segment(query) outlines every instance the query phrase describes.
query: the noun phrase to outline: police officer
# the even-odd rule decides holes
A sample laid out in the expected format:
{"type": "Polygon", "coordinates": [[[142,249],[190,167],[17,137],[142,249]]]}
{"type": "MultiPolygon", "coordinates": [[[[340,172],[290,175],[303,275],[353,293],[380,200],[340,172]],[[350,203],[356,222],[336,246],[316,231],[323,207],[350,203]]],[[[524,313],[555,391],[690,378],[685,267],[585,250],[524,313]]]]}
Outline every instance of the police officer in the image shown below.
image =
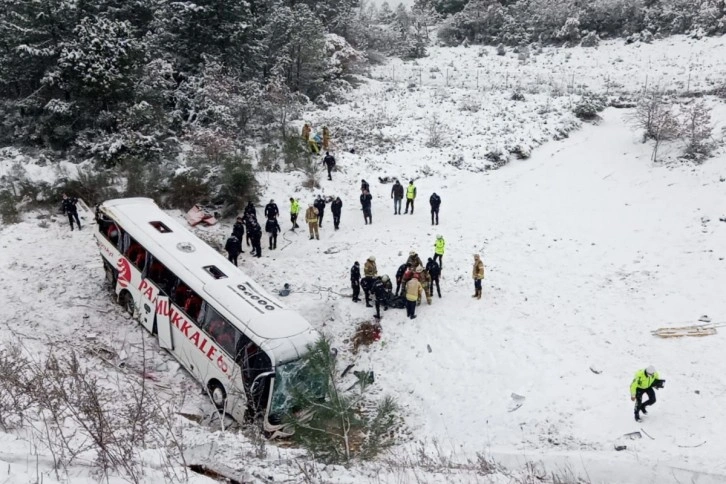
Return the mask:
{"type": "Polygon", "coordinates": [[[334,201],[332,202],[331,207],[331,211],[333,215],[334,229],[337,230],[339,229],[340,220],[343,203],[340,197],[336,197],[334,201]]]}
{"type": "Polygon", "coordinates": [[[318,226],[322,228],[322,223],[324,215],[324,211],[326,206],[326,202],[325,201],[320,194],[319,196],[318,194],[317,198],[314,203],[314,207],[318,210],[318,226]]]}
{"type": "Polygon", "coordinates": [[[272,250],[276,249],[277,236],[280,228],[276,219],[274,218],[269,218],[266,223],[265,229],[268,234],[269,242],[269,249],[272,250]]]}
{"type": "Polygon", "coordinates": [[[380,306],[383,305],[384,311],[388,310],[391,294],[389,289],[390,287],[390,278],[386,275],[374,278],[371,289],[375,299],[376,314],[373,316],[377,319],[381,319],[380,312],[380,306]]]}
{"type": "Polygon", "coordinates": [[[636,372],[630,387],[631,401],[635,401],[634,412],[635,421],[640,421],[640,412],[647,414],[645,407],[653,405],[656,401],[656,398],[654,389],[661,389],[666,381],[659,379],[659,374],[652,365],[644,369],[641,369],[636,372]],[[648,400],[644,402],[641,401],[644,394],[648,396],[648,400]]]}
{"type": "Polygon", "coordinates": [[[240,251],[241,244],[239,239],[233,234],[226,240],[225,249],[228,253],[228,260],[236,266],[238,265],[238,258],[240,251]]]}
{"type": "Polygon", "coordinates": [[[441,202],[441,198],[435,193],[433,193],[430,198],[431,213],[431,217],[432,225],[439,225],[439,210],[441,202]]]}
{"type": "Polygon", "coordinates": [[[66,193],[62,193],[62,209],[63,213],[67,215],[69,220],[71,231],[73,231],[73,223],[75,219],[75,221],[79,230],[81,229],[81,226],[77,211],[77,206],[78,199],[74,197],[69,197],[66,193]]]}
{"type": "Polygon", "coordinates": [[[414,201],[416,197],[416,188],[413,180],[411,180],[406,190],[406,203],[405,210],[404,214],[408,214],[409,206],[411,210],[412,215],[414,211],[414,201]]]}
{"type": "Polygon", "coordinates": [[[292,229],[293,231],[300,226],[297,224],[297,220],[300,209],[299,202],[292,197],[290,199],[291,206],[290,207],[290,219],[293,225],[292,229]]]}
{"type": "Polygon", "coordinates": [[[239,245],[239,249],[238,253],[245,253],[242,249],[242,241],[244,237],[245,230],[243,221],[242,217],[238,216],[232,230],[232,235],[237,238],[239,245]]]}
{"type": "Polygon", "coordinates": [[[435,261],[438,259],[440,269],[443,269],[443,264],[442,260],[445,250],[445,241],[442,235],[438,234],[436,237],[435,246],[435,252],[433,260],[435,261]]]}
{"type": "Polygon", "coordinates": [[[336,161],[334,157],[328,152],[326,150],[326,155],[323,159],[323,164],[326,166],[328,175],[328,180],[332,181],[332,177],[331,173],[334,167],[335,167],[336,161]]]}
{"type": "Polygon", "coordinates": [[[269,203],[266,205],[264,213],[265,213],[265,217],[268,219],[274,218],[275,220],[279,215],[279,210],[276,204],[272,198],[269,203]]]}
{"type": "Polygon", "coordinates": [[[261,256],[261,245],[262,229],[255,219],[253,220],[250,225],[248,229],[248,235],[251,240],[252,246],[254,252],[254,256],[260,258],[261,256]]]}
{"type": "Polygon", "coordinates": [[[361,283],[360,283],[361,277],[359,263],[358,261],[355,261],[350,271],[351,283],[353,294],[352,302],[360,302],[359,296],[361,283]]]}
{"type": "Polygon", "coordinates": [[[439,298],[441,298],[441,294],[440,289],[439,280],[441,272],[439,264],[430,257],[426,265],[426,270],[430,277],[430,294],[433,295],[433,290],[435,285],[439,298]]]}

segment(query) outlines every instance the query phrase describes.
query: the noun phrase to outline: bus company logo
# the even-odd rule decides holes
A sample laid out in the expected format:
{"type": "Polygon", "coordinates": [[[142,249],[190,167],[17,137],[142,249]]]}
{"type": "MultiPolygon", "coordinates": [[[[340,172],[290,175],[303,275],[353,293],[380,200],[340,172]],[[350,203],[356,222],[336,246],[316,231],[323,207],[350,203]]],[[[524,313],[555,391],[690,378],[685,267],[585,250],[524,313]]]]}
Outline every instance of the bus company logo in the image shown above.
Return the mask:
{"type": "Polygon", "coordinates": [[[120,286],[124,288],[127,287],[131,280],[131,269],[128,261],[122,257],[119,258],[117,263],[118,277],[118,282],[120,286]]]}

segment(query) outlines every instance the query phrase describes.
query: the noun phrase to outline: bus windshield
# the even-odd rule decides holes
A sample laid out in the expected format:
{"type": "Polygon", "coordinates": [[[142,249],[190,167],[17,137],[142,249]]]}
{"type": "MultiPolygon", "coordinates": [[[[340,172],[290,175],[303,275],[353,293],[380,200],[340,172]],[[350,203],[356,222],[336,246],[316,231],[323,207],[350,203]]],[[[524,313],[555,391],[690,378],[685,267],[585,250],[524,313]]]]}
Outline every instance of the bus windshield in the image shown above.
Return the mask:
{"type": "Polygon", "coordinates": [[[270,411],[270,420],[280,421],[285,416],[298,411],[301,408],[295,408],[295,400],[300,401],[300,397],[319,400],[324,399],[327,387],[327,381],[324,375],[314,374],[308,368],[302,360],[298,359],[276,367],[270,411]]]}

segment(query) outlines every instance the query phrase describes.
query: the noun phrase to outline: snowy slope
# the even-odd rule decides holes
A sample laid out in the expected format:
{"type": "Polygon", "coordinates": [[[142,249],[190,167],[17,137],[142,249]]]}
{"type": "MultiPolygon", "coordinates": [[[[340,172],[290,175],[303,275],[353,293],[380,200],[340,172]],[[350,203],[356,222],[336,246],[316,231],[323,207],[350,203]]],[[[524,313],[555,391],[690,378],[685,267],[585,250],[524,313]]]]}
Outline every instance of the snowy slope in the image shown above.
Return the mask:
{"type": "MultiPolygon", "coordinates": [[[[399,142],[358,150],[358,154],[335,152],[341,171],[314,192],[300,189],[300,174],[274,173],[261,175],[264,202],[273,197],[285,214],[289,196],[299,197],[304,206],[318,193],[341,196],[344,202],[341,231],[332,231],[332,216],[327,210],[320,241],[309,241],[305,229],[292,233],[285,217],[278,251],[264,250],[262,259],[241,258],[243,268],[273,290],[288,282],[294,291],[285,301],[335,340],[344,362],[375,371],[377,393],[394,395],[402,406],[410,439],[395,450],[402,463],[422,448],[462,463],[482,452],[515,470],[537,460],[551,470],[569,467],[592,482],[726,482],[726,423],[721,408],[726,385],[723,369],[723,333],[701,338],[659,339],[649,333],[656,328],[694,324],[702,314],[726,323],[726,222],[726,157],[723,153],[701,166],[651,163],[650,149],[624,121],[626,111],[607,109],[598,125],[586,125],[563,140],[551,141],[550,124],[569,119],[562,101],[559,117],[537,126],[530,124],[544,98],[513,105],[512,124],[501,123],[501,108],[484,107],[480,114],[491,126],[487,135],[468,113],[451,107],[474,91],[451,89],[447,98],[418,107],[415,96],[438,96],[436,86],[417,91],[376,81],[357,91],[358,102],[309,114],[316,123],[337,119],[353,132],[373,119],[371,113],[382,113],[381,134],[393,133],[399,142]],[[374,254],[381,273],[392,275],[412,249],[430,258],[437,232],[447,239],[442,286],[443,298],[419,307],[416,321],[406,320],[404,311],[390,310],[384,314],[382,340],[355,356],[347,350],[356,324],[372,317],[372,311],[347,299],[349,266],[374,254]],[[633,422],[628,387],[634,371],[652,363],[668,382],[642,424],[633,422]],[[528,160],[516,160],[496,171],[480,171],[484,153],[499,139],[545,142],[528,160]],[[393,215],[389,184],[378,184],[377,176],[415,177],[419,195],[415,215],[393,215]],[[424,124],[434,113],[458,127],[458,135],[443,149],[424,149],[424,124]],[[471,300],[472,253],[481,253],[487,270],[482,301],[471,300]],[[357,199],[361,177],[372,183],[374,225],[364,226],[357,199]],[[441,225],[431,227],[426,200],[434,190],[442,196],[441,225]],[[472,161],[463,171],[446,164],[451,155],[472,161]],[[653,437],[627,441],[622,435],[642,429],[653,437]],[[512,393],[525,397],[516,411],[512,393]],[[390,88],[388,98],[370,95],[390,88]],[[614,444],[628,445],[625,451],[615,452],[614,444]]],[[[147,369],[159,395],[185,392],[192,412],[209,412],[194,382],[110,301],[102,286],[103,270],[89,230],[70,233],[62,217],[51,215],[49,228],[29,213],[22,224],[0,228],[0,306],[8,334],[14,332],[33,351],[104,348],[125,358],[126,372],[99,363],[99,373],[114,378],[139,378],[144,347],[147,369]]],[[[187,423],[185,434],[189,447],[210,451],[234,468],[247,471],[259,482],[272,475],[277,481],[300,482],[299,451],[269,446],[267,459],[254,458],[254,446],[244,434],[221,433],[187,423]]],[[[377,462],[348,469],[333,466],[315,469],[320,482],[491,482],[488,478],[452,470],[403,472],[377,462]]],[[[0,433],[0,461],[11,462],[11,482],[35,482],[38,472],[29,441],[0,433]]],[[[675,46],[669,41],[652,45],[654,63],[671,49],[688,52],[687,40],[675,46]]],[[[200,229],[204,236],[225,240],[229,225],[200,229]]],[[[723,66],[725,53],[709,38],[712,62],[723,66]]],[[[81,468],[69,482],[95,482],[81,468]]],[[[715,124],[726,122],[726,110],[716,103],[715,124]]],[[[150,464],[149,482],[160,482],[161,469],[150,464]]],[[[53,482],[47,459],[39,466],[46,482],[53,482]]],[[[445,51],[438,60],[443,68],[453,52],[445,51]]],[[[586,54],[573,48],[573,58],[586,54]]]]}

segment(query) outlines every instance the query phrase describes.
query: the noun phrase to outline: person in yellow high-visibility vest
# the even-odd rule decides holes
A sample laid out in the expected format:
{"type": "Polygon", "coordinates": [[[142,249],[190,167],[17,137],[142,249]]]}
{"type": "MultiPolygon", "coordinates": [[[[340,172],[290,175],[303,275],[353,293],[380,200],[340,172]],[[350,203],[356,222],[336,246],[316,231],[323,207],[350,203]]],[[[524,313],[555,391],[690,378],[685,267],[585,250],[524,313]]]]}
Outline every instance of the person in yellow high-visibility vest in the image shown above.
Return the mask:
{"type": "Polygon", "coordinates": [[[442,235],[438,234],[436,237],[435,246],[435,252],[433,260],[438,262],[440,269],[443,269],[443,265],[442,260],[445,250],[445,241],[442,235]]]}
{"type": "Polygon", "coordinates": [[[290,207],[290,213],[291,221],[293,225],[292,230],[300,227],[297,223],[297,220],[300,209],[299,202],[292,197],[290,199],[291,206],[290,207]]]}
{"type": "Polygon", "coordinates": [[[409,214],[409,206],[411,209],[411,215],[414,211],[414,201],[416,197],[416,188],[414,184],[413,180],[411,180],[406,190],[406,199],[405,214],[409,214]]]}
{"type": "Polygon", "coordinates": [[[659,379],[659,374],[652,365],[644,369],[641,369],[636,372],[630,387],[631,401],[635,401],[634,414],[635,421],[641,421],[640,412],[647,414],[645,407],[652,405],[656,402],[655,391],[653,390],[662,388],[666,380],[659,379]],[[644,402],[641,400],[644,394],[648,396],[648,400],[644,402]]]}

